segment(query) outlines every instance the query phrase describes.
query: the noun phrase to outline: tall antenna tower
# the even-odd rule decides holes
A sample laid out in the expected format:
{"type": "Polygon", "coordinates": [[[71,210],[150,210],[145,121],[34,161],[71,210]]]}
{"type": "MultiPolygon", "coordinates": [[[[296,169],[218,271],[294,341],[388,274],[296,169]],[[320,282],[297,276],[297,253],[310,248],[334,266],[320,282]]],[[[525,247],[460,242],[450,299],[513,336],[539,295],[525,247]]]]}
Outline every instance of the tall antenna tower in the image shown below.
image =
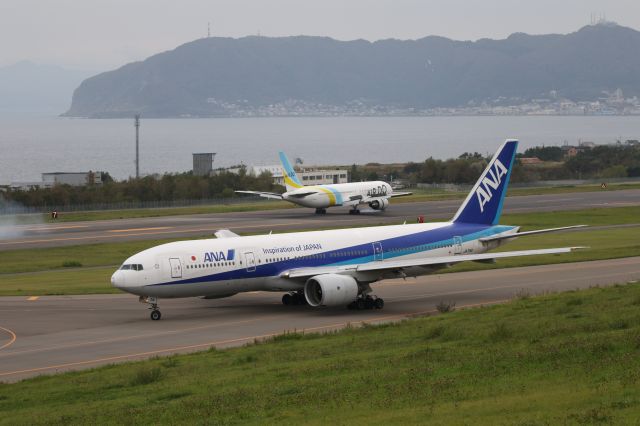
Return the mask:
{"type": "Polygon", "coordinates": [[[139,171],[139,136],[140,118],[140,114],[136,114],[134,123],[135,131],[136,159],[135,157],[136,179],[140,178],[139,171]]]}

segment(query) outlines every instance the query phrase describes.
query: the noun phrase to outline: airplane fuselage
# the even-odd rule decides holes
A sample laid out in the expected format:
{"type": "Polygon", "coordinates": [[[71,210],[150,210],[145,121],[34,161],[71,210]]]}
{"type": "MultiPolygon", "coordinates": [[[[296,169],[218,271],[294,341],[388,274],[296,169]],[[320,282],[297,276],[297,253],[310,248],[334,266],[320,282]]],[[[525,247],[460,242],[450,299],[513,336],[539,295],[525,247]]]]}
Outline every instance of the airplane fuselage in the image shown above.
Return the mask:
{"type": "Polygon", "coordinates": [[[387,199],[394,192],[388,183],[380,181],[369,181],[327,185],[318,185],[306,186],[285,192],[282,196],[283,199],[305,207],[320,209],[335,206],[354,206],[359,204],[366,203],[376,200],[387,199]]]}
{"type": "MultiPolygon", "coordinates": [[[[365,272],[349,271],[350,265],[361,265],[373,262],[380,262],[483,253],[498,246],[500,242],[486,244],[478,239],[517,232],[517,227],[498,225],[482,225],[445,222],[444,223],[414,224],[240,237],[174,242],[154,247],[130,257],[112,277],[112,285],[136,295],[166,298],[199,296],[222,297],[245,291],[300,291],[306,282],[282,276],[289,271],[307,268],[319,268],[318,273],[322,272],[322,267],[341,268],[360,283],[369,283],[394,276],[388,272],[372,271],[365,272]]],[[[402,270],[404,275],[413,276],[428,274],[440,268],[416,266],[402,270]]]]}

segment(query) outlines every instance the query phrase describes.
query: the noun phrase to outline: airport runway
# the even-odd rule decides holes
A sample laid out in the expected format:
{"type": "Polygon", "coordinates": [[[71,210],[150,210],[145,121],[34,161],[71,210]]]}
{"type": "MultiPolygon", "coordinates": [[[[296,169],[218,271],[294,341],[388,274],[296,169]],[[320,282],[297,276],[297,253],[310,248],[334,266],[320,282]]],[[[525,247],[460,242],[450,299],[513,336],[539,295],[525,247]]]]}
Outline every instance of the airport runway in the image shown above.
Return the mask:
{"type": "MultiPolygon", "coordinates": [[[[240,233],[267,233],[271,231],[286,231],[343,226],[389,224],[416,221],[417,216],[424,215],[427,221],[436,219],[445,220],[453,216],[463,200],[454,200],[393,204],[383,213],[362,214],[357,216],[348,215],[346,207],[329,209],[327,215],[314,215],[312,209],[300,208],[250,212],[242,212],[112,220],[33,225],[21,225],[12,227],[10,236],[0,241],[0,251],[25,248],[49,247],[119,241],[173,238],[193,238],[211,235],[218,229],[228,229],[240,233]]],[[[505,213],[541,211],[553,211],[578,209],[640,205],[640,189],[629,190],[508,197],[505,202],[505,213]]]]}
{"type": "Polygon", "coordinates": [[[387,280],[374,286],[374,292],[385,299],[385,308],[380,311],[350,311],[343,308],[313,308],[306,306],[286,307],[280,304],[280,293],[251,293],[218,300],[184,299],[159,301],[164,319],[151,322],[146,306],[138,303],[136,297],[130,295],[23,297],[0,297],[0,381],[13,382],[29,377],[69,370],[75,370],[155,356],[203,350],[212,346],[221,347],[237,346],[288,331],[322,332],[365,322],[373,323],[398,320],[411,316],[435,313],[435,305],[441,301],[455,301],[457,308],[494,304],[506,301],[523,291],[533,294],[623,283],[640,280],[640,257],[624,259],[437,275],[405,280],[387,280]]]}

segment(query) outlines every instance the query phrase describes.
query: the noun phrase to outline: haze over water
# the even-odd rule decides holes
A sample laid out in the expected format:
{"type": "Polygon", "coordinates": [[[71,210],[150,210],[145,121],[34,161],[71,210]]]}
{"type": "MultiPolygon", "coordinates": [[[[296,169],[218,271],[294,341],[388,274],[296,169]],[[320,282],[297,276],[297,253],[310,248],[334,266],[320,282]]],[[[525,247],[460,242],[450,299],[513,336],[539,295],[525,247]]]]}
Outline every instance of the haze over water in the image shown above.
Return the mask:
{"type": "MultiPolygon", "coordinates": [[[[538,145],[577,144],[579,140],[600,143],[612,143],[619,139],[640,139],[640,117],[623,116],[560,117],[556,116],[484,116],[480,117],[356,117],[308,118],[142,119],[140,132],[141,174],[191,171],[193,152],[217,152],[214,168],[239,164],[258,165],[277,164],[277,150],[284,150],[290,158],[301,157],[306,165],[335,165],[423,161],[430,156],[443,159],[458,156],[464,152],[492,153],[505,138],[518,138],[521,142],[519,151],[538,145]]],[[[135,151],[133,119],[98,120],[54,118],[0,118],[0,185],[15,181],[39,181],[41,172],[98,170],[108,172],[117,179],[124,179],[135,173],[135,151]]]]}

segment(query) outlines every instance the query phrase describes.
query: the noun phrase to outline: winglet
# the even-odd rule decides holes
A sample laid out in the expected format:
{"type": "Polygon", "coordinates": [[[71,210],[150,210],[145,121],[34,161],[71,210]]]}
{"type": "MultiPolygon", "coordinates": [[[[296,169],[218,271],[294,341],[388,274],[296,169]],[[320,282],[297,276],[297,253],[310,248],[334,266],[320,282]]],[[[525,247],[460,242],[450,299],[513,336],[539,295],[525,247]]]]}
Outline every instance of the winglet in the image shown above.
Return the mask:
{"type": "Polygon", "coordinates": [[[500,147],[451,221],[459,223],[468,223],[494,225],[499,222],[510,176],[514,163],[518,140],[506,140],[500,147]]]}
{"type": "Polygon", "coordinates": [[[304,186],[300,181],[297,176],[294,169],[291,165],[284,152],[280,151],[279,156],[281,163],[283,171],[283,175],[285,184],[287,191],[289,191],[300,188],[304,186]]]}

